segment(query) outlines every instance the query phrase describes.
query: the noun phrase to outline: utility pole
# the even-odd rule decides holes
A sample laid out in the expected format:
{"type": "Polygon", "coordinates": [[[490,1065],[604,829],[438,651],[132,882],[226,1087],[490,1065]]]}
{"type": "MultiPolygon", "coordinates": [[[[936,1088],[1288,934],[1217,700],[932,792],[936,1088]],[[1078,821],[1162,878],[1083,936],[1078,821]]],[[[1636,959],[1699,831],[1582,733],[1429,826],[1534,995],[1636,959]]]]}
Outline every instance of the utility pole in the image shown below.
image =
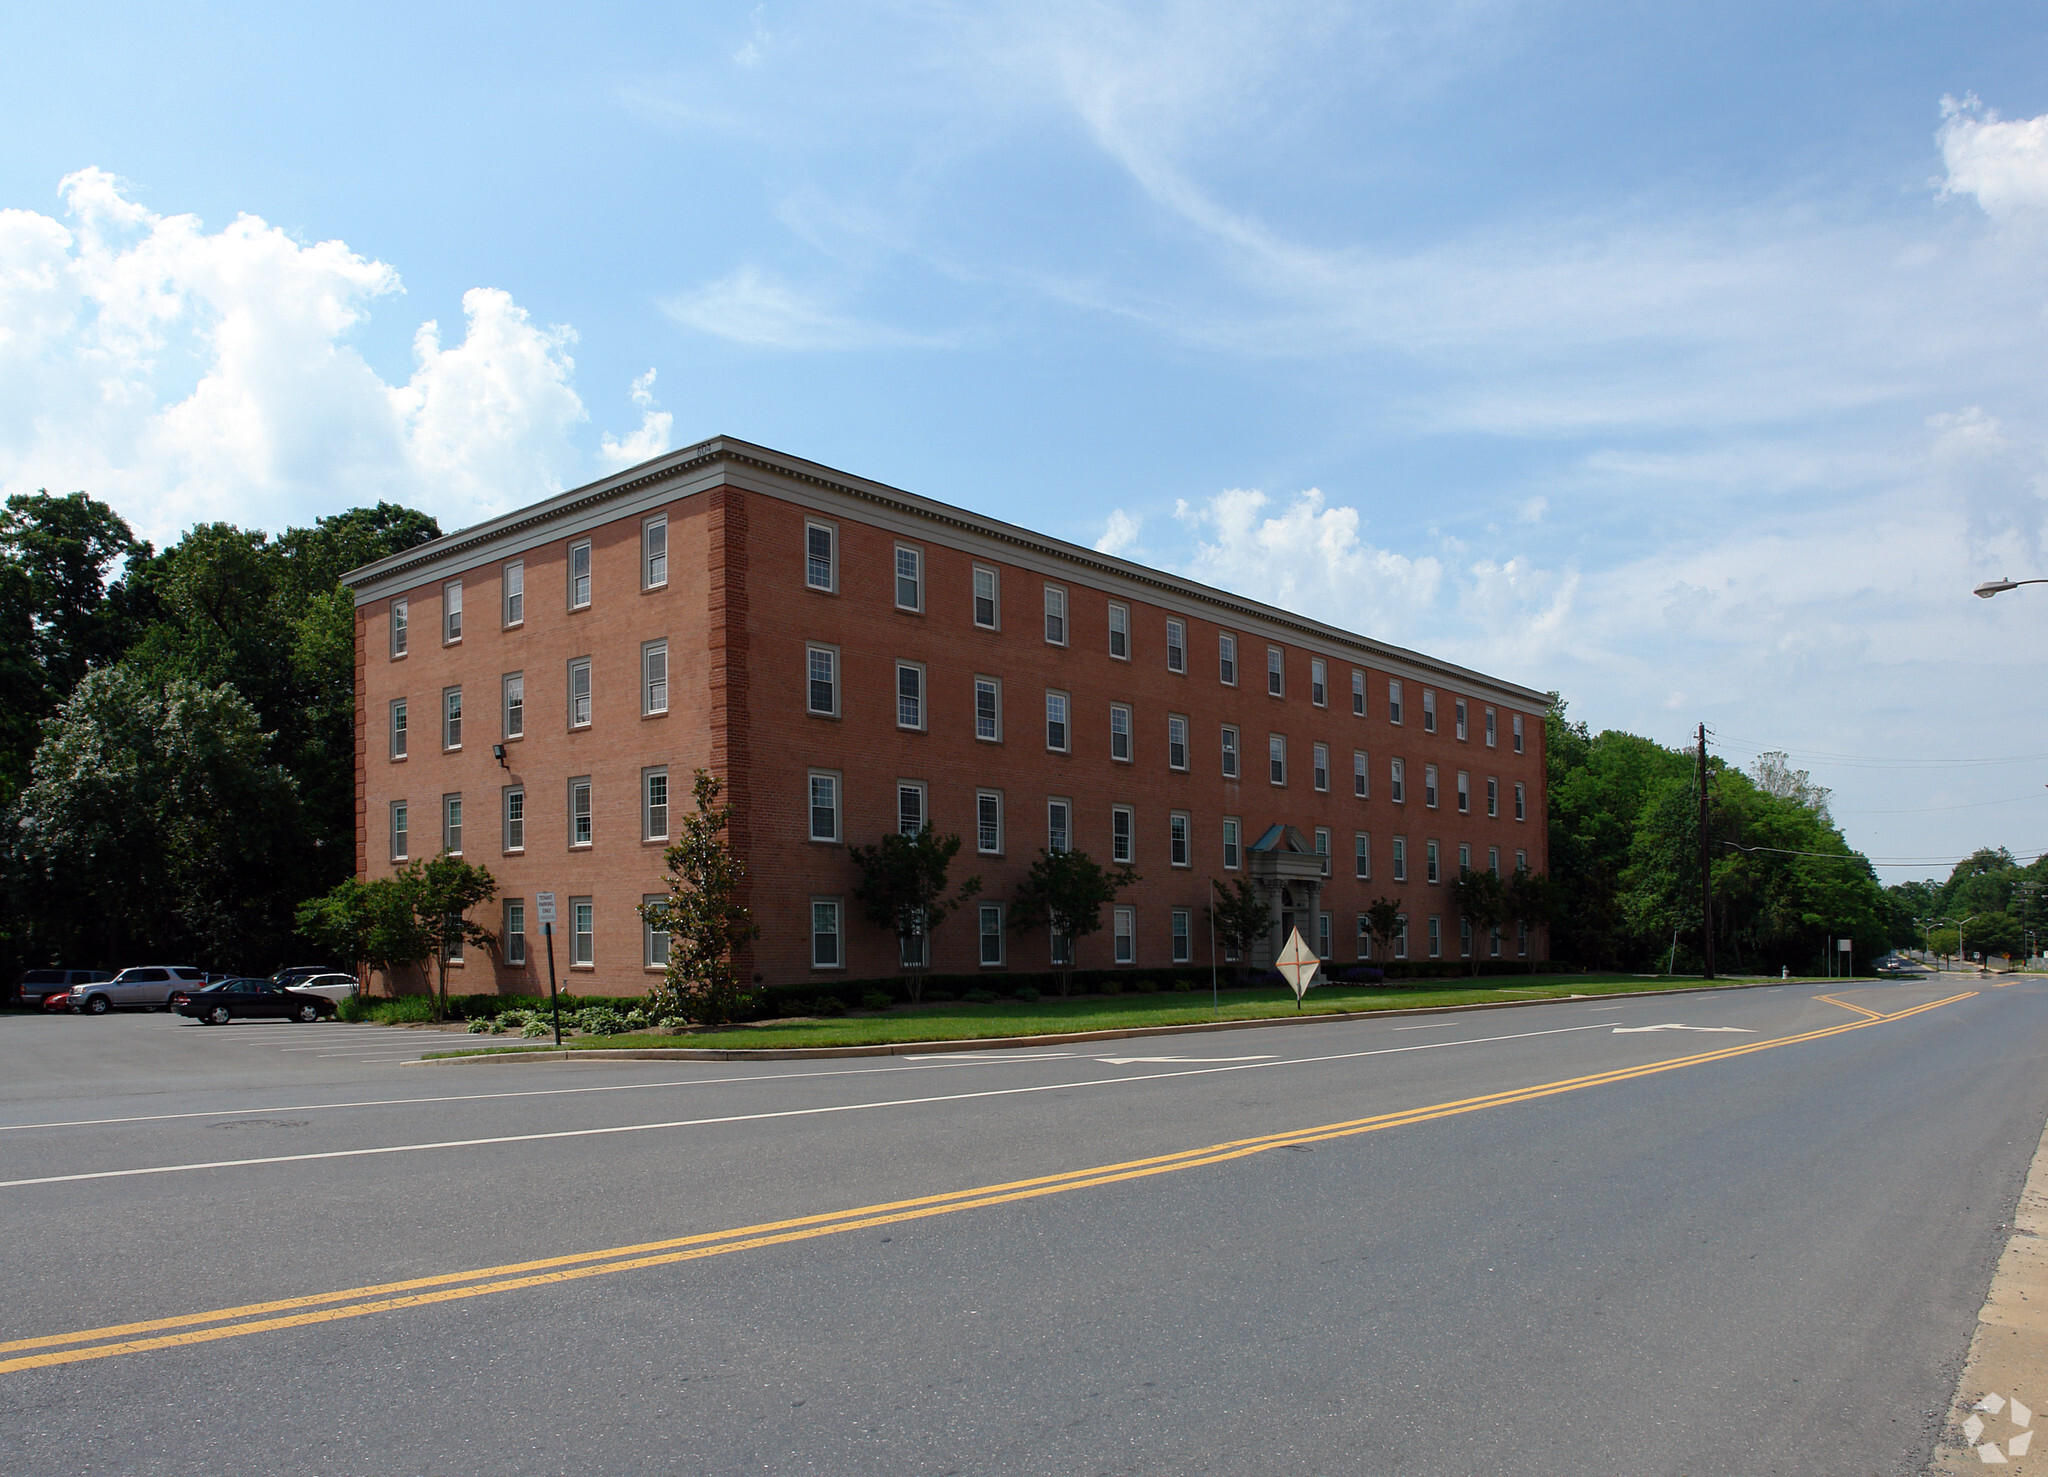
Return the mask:
{"type": "Polygon", "coordinates": [[[1704,978],[1711,980],[1715,977],[1714,946],[1710,864],[1709,819],[1706,752],[1706,730],[1703,722],[1699,724],[1697,737],[1698,837],[1701,872],[1701,898],[1703,937],[1704,978]]]}

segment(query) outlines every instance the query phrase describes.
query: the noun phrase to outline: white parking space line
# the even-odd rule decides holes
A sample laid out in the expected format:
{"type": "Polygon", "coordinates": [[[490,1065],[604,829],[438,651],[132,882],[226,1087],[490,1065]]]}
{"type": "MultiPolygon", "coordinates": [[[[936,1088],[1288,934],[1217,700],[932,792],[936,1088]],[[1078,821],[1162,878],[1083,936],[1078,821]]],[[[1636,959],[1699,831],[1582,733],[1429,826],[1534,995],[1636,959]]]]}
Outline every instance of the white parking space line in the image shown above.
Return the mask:
{"type": "Polygon", "coordinates": [[[217,1169],[366,1157],[441,1149],[454,1149],[606,1136],[680,1128],[810,1117],[1104,1087],[1126,1087],[1151,1081],[1345,1061],[1596,1030],[1614,1021],[1579,1027],[1558,1028],[1459,1041],[1425,1043],[1311,1057],[1257,1061],[1068,1082],[813,1107],[446,1141],[424,1142],[221,1161],[190,1162],[0,1181],[0,1189],[217,1169]]]}

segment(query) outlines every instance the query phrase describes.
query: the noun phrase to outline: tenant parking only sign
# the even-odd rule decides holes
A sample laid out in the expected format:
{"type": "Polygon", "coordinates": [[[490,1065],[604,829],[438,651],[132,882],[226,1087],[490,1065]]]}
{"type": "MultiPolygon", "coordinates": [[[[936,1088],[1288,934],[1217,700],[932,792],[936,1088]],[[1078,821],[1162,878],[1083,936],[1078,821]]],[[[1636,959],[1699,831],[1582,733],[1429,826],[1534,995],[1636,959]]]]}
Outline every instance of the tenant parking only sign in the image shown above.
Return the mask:
{"type": "Polygon", "coordinates": [[[535,894],[536,912],[536,921],[544,925],[552,925],[556,920],[556,898],[553,892],[539,892],[535,894]]]}

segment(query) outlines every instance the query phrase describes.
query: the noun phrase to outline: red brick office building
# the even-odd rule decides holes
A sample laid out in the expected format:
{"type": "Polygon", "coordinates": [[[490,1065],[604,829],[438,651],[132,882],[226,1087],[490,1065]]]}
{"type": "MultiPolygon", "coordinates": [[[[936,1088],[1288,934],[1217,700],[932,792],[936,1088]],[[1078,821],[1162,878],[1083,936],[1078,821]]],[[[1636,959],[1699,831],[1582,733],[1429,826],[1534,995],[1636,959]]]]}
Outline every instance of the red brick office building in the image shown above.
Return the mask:
{"type": "Polygon", "coordinates": [[[1080,966],[1206,964],[1208,879],[1252,876],[1273,901],[1276,946],[1291,926],[1336,965],[1371,956],[1357,916],[1382,894],[1405,904],[1407,958],[1542,957],[1541,937],[1471,938],[1445,894],[1459,867],[1545,870],[1543,694],[1246,599],[747,443],[719,437],[356,571],[358,876],[448,849],[489,867],[500,882],[504,960],[471,955],[450,990],[530,993],[546,984],[534,895],[557,894],[556,963],[568,989],[637,994],[658,974],[666,941],[643,926],[637,905],[663,891],[663,854],[700,765],[724,779],[760,936],[747,967],[769,983],[898,974],[898,940],[859,918],[848,846],[926,824],[964,838],[954,877],[981,876],[982,895],[925,942],[935,972],[1045,970],[1057,941],[1008,931],[1004,906],[1041,846],[1073,846],[1142,875],[1080,951],[1080,966]]]}

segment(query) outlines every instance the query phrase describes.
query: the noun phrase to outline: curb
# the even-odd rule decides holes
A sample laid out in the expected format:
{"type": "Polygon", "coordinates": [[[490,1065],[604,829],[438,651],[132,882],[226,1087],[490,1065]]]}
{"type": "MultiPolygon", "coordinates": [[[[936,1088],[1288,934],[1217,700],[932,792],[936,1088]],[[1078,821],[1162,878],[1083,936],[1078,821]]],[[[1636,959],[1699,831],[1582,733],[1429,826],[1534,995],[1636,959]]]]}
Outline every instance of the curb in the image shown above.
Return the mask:
{"type": "Polygon", "coordinates": [[[504,1050],[486,1053],[428,1058],[402,1063],[407,1066],[583,1061],[781,1061],[869,1057],[1009,1049],[1295,1025],[1303,1026],[1395,1017],[1450,1014],[1587,1001],[1620,1000],[1814,983],[1774,979],[1737,983],[1458,1005],[1329,1012],[1307,1015],[1063,1033],[887,1043],[838,1047],[786,1048],[660,1048],[504,1050]]]}

